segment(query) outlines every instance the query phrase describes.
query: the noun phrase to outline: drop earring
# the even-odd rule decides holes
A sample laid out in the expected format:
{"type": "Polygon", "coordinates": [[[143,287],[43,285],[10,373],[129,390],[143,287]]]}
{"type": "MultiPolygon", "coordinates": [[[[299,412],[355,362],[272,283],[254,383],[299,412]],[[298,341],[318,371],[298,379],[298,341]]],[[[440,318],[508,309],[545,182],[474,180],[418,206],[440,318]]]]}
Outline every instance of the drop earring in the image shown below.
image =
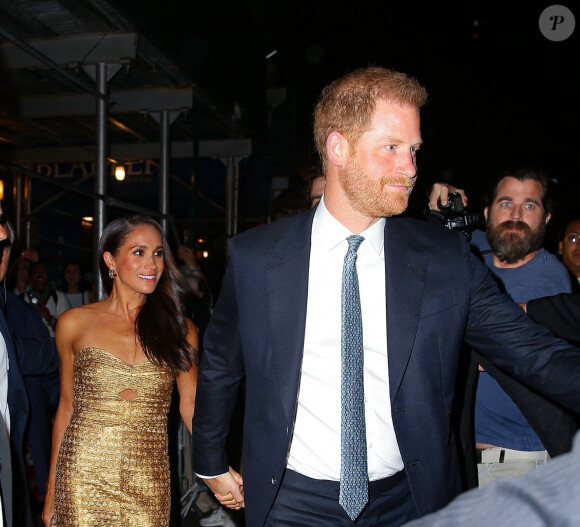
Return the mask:
{"type": "Polygon", "coordinates": [[[113,279],[115,278],[115,273],[113,269],[111,268],[110,268],[108,273],[110,278],[113,279]]]}

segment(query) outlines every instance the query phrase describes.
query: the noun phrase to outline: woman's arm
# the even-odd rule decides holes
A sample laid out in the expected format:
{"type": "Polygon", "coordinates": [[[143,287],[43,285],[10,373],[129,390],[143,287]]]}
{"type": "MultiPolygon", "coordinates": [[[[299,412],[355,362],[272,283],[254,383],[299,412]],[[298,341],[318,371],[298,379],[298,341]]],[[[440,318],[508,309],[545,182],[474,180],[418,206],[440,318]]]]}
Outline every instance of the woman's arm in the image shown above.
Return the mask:
{"type": "Polygon", "coordinates": [[[65,312],[60,318],[55,337],[59,358],[60,380],[60,397],[53,428],[50,468],[45,502],[42,514],[42,519],[46,527],[48,527],[54,512],[54,494],[56,475],[56,464],[59,450],[65,431],[69,425],[73,410],[73,353],[72,344],[75,327],[74,321],[75,317],[73,312],[65,312]]]}
{"type": "MultiPolygon", "coordinates": [[[[196,362],[188,371],[182,371],[177,375],[176,380],[180,400],[179,405],[180,414],[190,434],[192,431],[192,422],[194,410],[197,381],[198,367],[196,362]]],[[[188,334],[187,339],[194,349],[198,351],[198,337],[197,330],[192,322],[188,320],[188,334]]]]}

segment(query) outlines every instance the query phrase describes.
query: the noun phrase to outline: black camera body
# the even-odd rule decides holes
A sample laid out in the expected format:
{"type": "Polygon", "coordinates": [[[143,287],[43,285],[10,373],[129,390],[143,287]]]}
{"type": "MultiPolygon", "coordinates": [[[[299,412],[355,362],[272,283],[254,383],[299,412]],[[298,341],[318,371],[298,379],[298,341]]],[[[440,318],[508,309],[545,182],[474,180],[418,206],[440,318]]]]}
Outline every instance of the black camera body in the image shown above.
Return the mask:
{"type": "Polygon", "coordinates": [[[484,215],[480,212],[475,213],[467,211],[463,205],[463,202],[460,194],[456,192],[449,193],[447,204],[440,204],[441,211],[426,209],[425,213],[428,219],[436,219],[448,229],[461,231],[464,235],[467,241],[471,240],[471,233],[479,227],[484,225],[485,221],[484,215]]]}

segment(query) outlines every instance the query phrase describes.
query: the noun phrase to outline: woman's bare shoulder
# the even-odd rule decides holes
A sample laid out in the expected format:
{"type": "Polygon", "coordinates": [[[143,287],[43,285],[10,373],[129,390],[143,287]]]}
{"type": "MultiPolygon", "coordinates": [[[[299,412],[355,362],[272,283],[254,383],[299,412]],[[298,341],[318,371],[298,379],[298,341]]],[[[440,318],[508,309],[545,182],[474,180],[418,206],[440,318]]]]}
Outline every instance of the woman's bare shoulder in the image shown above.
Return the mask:
{"type": "Polygon", "coordinates": [[[67,326],[65,327],[69,330],[76,327],[82,327],[86,324],[94,324],[98,318],[100,318],[105,312],[104,306],[98,304],[102,302],[96,302],[98,303],[88,304],[78,307],[68,309],[61,314],[58,320],[58,325],[62,327],[67,326]]]}
{"type": "Polygon", "coordinates": [[[57,343],[62,342],[69,342],[73,350],[81,349],[86,346],[86,342],[93,343],[101,336],[106,333],[109,326],[109,321],[105,320],[109,316],[106,306],[101,302],[97,302],[66,310],[58,319],[56,329],[56,333],[57,343]]]}

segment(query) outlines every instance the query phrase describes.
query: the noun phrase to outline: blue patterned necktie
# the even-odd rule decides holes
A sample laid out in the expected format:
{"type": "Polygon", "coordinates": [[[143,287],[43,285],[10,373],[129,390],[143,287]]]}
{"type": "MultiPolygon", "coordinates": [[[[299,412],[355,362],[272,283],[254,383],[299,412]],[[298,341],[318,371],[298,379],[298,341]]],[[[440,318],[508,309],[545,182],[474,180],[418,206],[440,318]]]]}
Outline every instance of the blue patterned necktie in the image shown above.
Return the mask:
{"type": "Polygon", "coordinates": [[[356,266],[357,251],[364,238],[358,235],[352,235],[347,238],[349,248],[344,259],[342,291],[342,327],[341,342],[342,364],[341,387],[341,469],[339,503],[354,522],[368,501],[368,484],[366,434],[364,400],[362,315],[356,266]]]}

